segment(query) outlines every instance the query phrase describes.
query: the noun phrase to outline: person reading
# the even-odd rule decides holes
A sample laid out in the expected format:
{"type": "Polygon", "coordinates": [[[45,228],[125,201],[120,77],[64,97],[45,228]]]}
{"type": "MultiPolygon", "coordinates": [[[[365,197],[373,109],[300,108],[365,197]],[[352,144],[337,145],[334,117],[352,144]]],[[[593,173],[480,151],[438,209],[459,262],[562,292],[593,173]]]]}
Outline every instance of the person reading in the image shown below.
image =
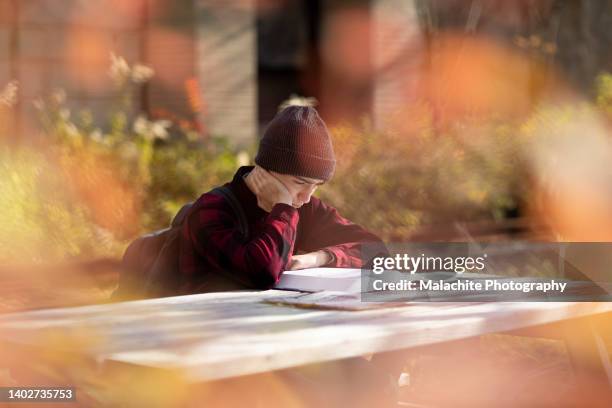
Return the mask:
{"type": "Polygon", "coordinates": [[[193,208],[183,225],[180,237],[179,266],[182,293],[195,293],[252,288],[265,289],[273,287],[285,270],[321,267],[342,267],[359,268],[364,265],[360,257],[360,245],[366,242],[382,242],[377,236],[340,215],[336,209],[313,195],[317,188],[331,179],[335,169],[336,161],[328,128],[314,107],[290,105],[281,110],[268,125],[261,139],[254,166],[240,167],[231,181],[224,186],[238,202],[239,212],[227,197],[209,192],[204,194],[194,203],[193,208]],[[245,221],[241,223],[240,214],[241,210],[245,221]]]}

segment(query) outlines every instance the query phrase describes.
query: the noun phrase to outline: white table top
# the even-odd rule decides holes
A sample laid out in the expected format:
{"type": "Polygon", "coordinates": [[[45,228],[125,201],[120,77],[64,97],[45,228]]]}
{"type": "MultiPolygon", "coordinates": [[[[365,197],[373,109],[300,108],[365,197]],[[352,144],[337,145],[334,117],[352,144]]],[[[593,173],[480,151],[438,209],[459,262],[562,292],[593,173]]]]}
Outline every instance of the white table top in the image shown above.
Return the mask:
{"type": "Polygon", "coordinates": [[[264,299],[303,295],[298,292],[270,290],[259,292],[233,292],[202,294],[101,305],[45,310],[0,315],[0,341],[43,347],[51,337],[55,344],[73,345],[83,338],[83,352],[101,364],[127,363],[142,366],[179,370],[190,381],[196,382],[257,373],[378,352],[428,345],[490,333],[517,329],[571,318],[612,311],[612,303],[532,302],[498,303],[410,303],[405,306],[361,311],[317,310],[265,303],[264,299]]]}

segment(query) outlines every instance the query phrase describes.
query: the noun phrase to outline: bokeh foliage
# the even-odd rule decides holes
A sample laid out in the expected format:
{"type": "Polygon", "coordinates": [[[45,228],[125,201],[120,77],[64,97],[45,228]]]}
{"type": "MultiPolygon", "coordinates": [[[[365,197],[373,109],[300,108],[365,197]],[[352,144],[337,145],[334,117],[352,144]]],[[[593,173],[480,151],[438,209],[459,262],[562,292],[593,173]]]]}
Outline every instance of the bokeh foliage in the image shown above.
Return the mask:
{"type": "Polygon", "coordinates": [[[414,231],[424,225],[438,225],[443,228],[454,222],[495,221],[512,216],[524,216],[538,204],[536,192],[542,189],[554,193],[562,170],[567,173],[567,166],[577,166],[576,162],[567,162],[572,148],[605,136],[604,121],[612,117],[612,75],[603,73],[596,80],[596,99],[593,103],[586,101],[543,102],[527,115],[510,118],[492,115],[467,117],[439,127],[433,113],[425,103],[399,113],[396,120],[391,118],[386,131],[377,131],[367,120],[358,126],[340,126],[334,130],[334,145],[338,160],[336,175],[330,184],[321,190],[320,196],[336,205],[346,217],[368,227],[390,242],[408,240],[414,231]],[[553,163],[544,170],[536,168],[544,163],[553,163]]]}
{"type": "MultiPolygon", "coordinates": [[[[234,150],[225,137],[203,137],[168,120],[154,120],[132,112],[132,95],[151,74],[116,58],[113,79],[119,95],[105,128],[96,127],[90,111],[71,112],[66,105],[67,96],[60,90],[35,103],[40,113],[42,141],[35,145],[5,146],[0,151],[0,258],[4,261],[55,261],[70,258],[119,257],[129,241],[139,234],[166,226],[181,205],[196,198],[205,191],[230,179],[238,165],[249,163],[249,153],[234,150]]],[[[459,220],[499,220],[532,200],[533,182],[528,154],[536,143],[552,143],[562,125],[584,117],[586,111],[610,117],[612,103],[610,74],[603,74],[596,80],[597,96],[595,103],[540,107],[527,117],[511,120],[493,117],[464,119],[440,129],[425,104],[400,113],[397,123],[380,132],[365,120],[360,126],[340,126],[332,129],[338,164],[335,178],[317,194],[337,207],[344,216],[369,228],[388,240],[404,240],[421,225],[443,225],[459,220]]]]}
{"type": "Polygon", "coordinates": [[[0,151],[0,259],[4,262],[30,262],[57,261],[74,258],[119,257],[127,243],[139,234],[165,227],[181,205],[196,198],[209,189],[228,180],[233,174],[239,160],[248,161],[247,153],[234,150],[223,136],[203,138],[192,129],[183,127],[164,119],[153,120],[141,114],[134,114],[132,98],[139,86],[151,77],[152,71],[141,65],[130,66],[122,58],[113,56],[111,77],[117,90],[117,99],[110,112],[105,126],[96,127],[92,114],[87,108],[74,113],[68,107],[67,96],[62,89],[36,101],[35,106],[39,114],[41,134],[36,143],[5,146],[0,151]]]}

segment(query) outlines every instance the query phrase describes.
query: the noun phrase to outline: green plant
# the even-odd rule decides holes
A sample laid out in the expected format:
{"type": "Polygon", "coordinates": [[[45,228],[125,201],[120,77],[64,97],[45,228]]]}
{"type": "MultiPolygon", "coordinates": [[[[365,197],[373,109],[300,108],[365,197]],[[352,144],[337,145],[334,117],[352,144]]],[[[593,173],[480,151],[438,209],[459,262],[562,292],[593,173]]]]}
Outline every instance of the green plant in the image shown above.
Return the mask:
{"type": "Polygon", "coordinates": [[[0,151],[0,225],[0,262],[5,264],[11,262],[28,262],[57,261],[70,257],[85,255],[94,257],[117,253],[121,244],[107,231],[91,221],[90,210],[79,202],[75,189],[65,182],[60,170],[41,153],[28,148],[18,147],[14,148],[2,147],[0,151]]]}
{"type": "Polygon", "coordinates": [[[516,138],[510,126],[498,121],[481,123],[467,121],[436,135],[431,121],[420,110],[419,117],[405,119],[410,122],[419,124],[408,130],[375,131],[367,122],[359,128],[341,127],[334,130],[338,165],[336,175],[330,186],[321,192],[322,196],[336,204],[348,218],[367,226],[389,240],[406,239],[415,228],[425,224],[441,224],[459,220],[502,219],[505,211],[517,205],[520,173],[514,167],[519,159],[516,138]]]}
{"type": "Polygon", "coordinates": [[[141,64],[129,65],[124,59],[113,55],[110,72],[118,97],[110,110],[108,124],[97,127],[94,123],[92,112],[86,109],[73,113],[67,106],[67,95],[60,89],[34,103],[39,113],[43,141],[38,147],[24,146],[1,151],[0,190],[3,194],[3,228],[1,233],[4,245],[0,245],[0,259],[15,259],[36,261],[57,260],[76,257],[120,256],[128,241],[141,233],[166,226],[181,205],[197,198],[200,194],[230,178],[239,162],[248,161],[247,153],[234,151],[224,137],[200,138],[193,130],[185,129],[169,120],[153,119],[134,112],[132,97],[140,85],[153,76],[153,70],[141,64]]]}
{"type": "Polygon", "coordinates": [[[556,200],[561,199],[559,189],[571,187],[579,191],[587,185],[604,192],[606,186],[593,184],[601,180],[609,162],[609,140],[601,114],[611,114],[612,98],[612,76],[603,73],[597,80],[598,97],[595,104],[585,101],[543,103],[525,117],[512,119],[491,116],[456,120],[452,126],[436,126],[427,105],[418,105],[406,110],[388,122],[385,131],[375,130],[367,121],[358,126],[341,126],[333,129],[338,165],[335,177],[330,184],[321,190],[320,195],[335,204],[346,217],[367,226],[389,241],[409,239],[412,232],[423,225],[448,225],[456,221],[501,220],[511,211],[536,211],[536,216],[542,215],[538,201],[543,193],[556,200]]]}

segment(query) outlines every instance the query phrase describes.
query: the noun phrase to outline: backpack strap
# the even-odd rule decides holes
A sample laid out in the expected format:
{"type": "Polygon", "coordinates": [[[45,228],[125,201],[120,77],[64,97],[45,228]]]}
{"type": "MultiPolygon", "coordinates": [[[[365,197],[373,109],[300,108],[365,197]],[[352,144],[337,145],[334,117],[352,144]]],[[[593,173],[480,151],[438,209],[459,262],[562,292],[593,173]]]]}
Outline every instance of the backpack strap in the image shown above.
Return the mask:
{"type": "MultiPolygon", "coordinates": [[[[221,196],[225,199],[232,209],[234,213],[238,218],[239,229],[245,239],[248,238],[249,234],[248,222],[244,210],[242,206],[232,191],[227,186],[219,186],[210,191],[210,193],[221,196]]],[[[192,209],[194,205],[194,202],[188,202],[178,212],[171,223],[170,228],[176,227],[182,225],[192,209]]]]}
{"type": "MultiPolygon", "coordinates": [[[[234,193],[227,186],[218,186],[209,192],[216,195],[222,196],[230,206],[235,214],[238,218],[238,227],[245,241],[249,238],[249,232],[248,223],[245,211],[234,193]]],[[[253,284],[225,271],[220,270],[221,274],[231,282],[237,283],[241,287],[247,287],[254,288],[253,284]]]]}
{"type": "Polygon", "coordinates": [[[224,186],[220,186],[213,189],[211,193],[224,197],[232,209],[234,213],[238,218],[238,222],[239,228],[244,238],[247,239],[249,236],[249,231],[247,218],[243,208],[233,192],[228,187],[224,186]]]}

